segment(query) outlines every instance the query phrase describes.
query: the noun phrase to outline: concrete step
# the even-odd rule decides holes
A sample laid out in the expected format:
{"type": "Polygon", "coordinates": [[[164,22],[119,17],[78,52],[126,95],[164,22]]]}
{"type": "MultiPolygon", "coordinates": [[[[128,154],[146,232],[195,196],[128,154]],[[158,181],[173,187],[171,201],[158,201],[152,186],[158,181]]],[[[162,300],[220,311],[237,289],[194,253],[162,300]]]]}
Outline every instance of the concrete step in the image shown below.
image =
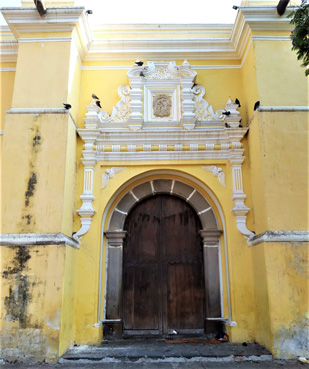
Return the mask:
{"type": "Polygon", "coordinates": [[[130,363],[135,362],[215,362],[247,361],[267,361],[272,360],[272,356],[270,352],[256,343],[248,343],[247,346],[226,342],[215,344],[204,343],[205,341],[181,343],[177,342],[173,343],[167,343],[163,340],[150,340],[124,340],[105,343],[100,346],[75,346],[71,348],[64,354],[60,360],[61,363],[76,362],[109,362],[113,363],[122,362],[126,362],[130,363]]]}

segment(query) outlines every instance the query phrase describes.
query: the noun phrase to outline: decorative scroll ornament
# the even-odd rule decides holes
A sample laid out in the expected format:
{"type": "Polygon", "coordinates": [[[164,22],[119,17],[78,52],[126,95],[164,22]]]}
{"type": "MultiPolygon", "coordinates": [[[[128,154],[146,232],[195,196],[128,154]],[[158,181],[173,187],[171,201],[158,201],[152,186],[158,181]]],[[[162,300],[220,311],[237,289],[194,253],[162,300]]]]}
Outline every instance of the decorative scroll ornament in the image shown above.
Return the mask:
{"type": "Polygon", "coordinates": [[[124,85],[118,88],[118,94],[121,99],[116,106],[113,107],[113,110],[111,115],[109,115],[107,111],[101,111],[98,115],[99,119],[101,123],[107,123],[112,121],[117,122],[127,122],[129,118],[130,114],[130,87],[126,85],[124,85]]]}
{"type": "Polygon", "coordinates": [[[101,189],[105,188],[107,185],[110,179],[114,177],[115,174],[119,173],[125,169],[127,167],[114,167],[110,169],[106,169],[105,173],[103,173],[102,178],[102,185],[101,189]]]}
{"type": "Polygon", "coordinates": [[[205,100],[203,98],[205,94],[205,88],[200,85],[196,85],[191,89],[193,90],[195,106],[196,106],[195,116],[198,122],[199,121],[211,121],[215,120],[222,121],[225,119],[225,115],[221,113],[225,110],[217,110],[215,114],[212,107],[212,106],[208,104],[209,103],[205,100]]]}
{"type": "Polygon", "coordinates": [[[222,186],[226,187],[225,182],[225,175],[221,168],[220,167],[218,168],[215,166],[202,166],[202,170],[203,169],[207,171],[212,172],[214,176],[218,177],[218,179],[222,186]]]}

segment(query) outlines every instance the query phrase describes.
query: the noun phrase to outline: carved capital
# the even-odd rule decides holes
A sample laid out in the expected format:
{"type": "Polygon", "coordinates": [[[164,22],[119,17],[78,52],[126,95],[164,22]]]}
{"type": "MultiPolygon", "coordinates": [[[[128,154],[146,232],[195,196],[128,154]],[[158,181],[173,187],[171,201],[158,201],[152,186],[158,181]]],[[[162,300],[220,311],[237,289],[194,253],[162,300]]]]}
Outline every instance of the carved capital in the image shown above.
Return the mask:
{"type": "Polygon", "coordinates": [[[203,244],[211,245],[215,245],[219,243],[219,240],[221,235],[223,231],[221,230],[213,229],[211,230],[200,230],[199,233],[201,236],[203,240],[203,244]]]}
{"type": "Polygon", "coordinates": [[[124,238],[126,237],[126,231],[106,231],[104,233],[108,241],[109,246],[115,247],[120,246],[122,246],[124,238]]]}

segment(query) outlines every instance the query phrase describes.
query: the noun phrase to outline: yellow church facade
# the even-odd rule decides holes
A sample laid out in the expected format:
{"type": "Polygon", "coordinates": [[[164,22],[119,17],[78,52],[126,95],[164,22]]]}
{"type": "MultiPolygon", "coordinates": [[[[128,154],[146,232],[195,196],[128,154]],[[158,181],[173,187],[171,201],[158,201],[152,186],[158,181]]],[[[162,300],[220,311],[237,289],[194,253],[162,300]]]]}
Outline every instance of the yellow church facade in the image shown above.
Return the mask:
{"type": "Polygon", "coordinates": [[[68,2],[47,2],[47,13],[43,17],[25,0],[22,8],[1,9],[8,25],[1,28],[0,56],[1,98],[1,289],[1,357],[8,359],[24,357],[34,360],[57,360],[73,345],[99,345],[107,336],[166,335],[171,328],[183,334],[227,332],[231,342],[258,342],[278,358],[305,356],[308,351],[308,83],[291,47],[289,18],[278,16],[273,2],[246,2],[239,8],[234,25],[121,25],[90,27],[85,9],[68,2]]]}

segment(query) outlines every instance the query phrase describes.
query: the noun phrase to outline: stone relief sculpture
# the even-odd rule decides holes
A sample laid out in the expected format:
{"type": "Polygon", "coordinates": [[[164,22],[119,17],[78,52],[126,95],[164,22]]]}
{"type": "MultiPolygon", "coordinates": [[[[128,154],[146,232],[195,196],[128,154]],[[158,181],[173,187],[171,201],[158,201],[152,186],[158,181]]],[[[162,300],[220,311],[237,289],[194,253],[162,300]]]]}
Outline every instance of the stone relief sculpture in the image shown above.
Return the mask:
{"type": "Polygon", "coordinates": [[[171,114],[171,108],[172,104],[171,100],[171,96],[162,94],[154,96],[153,101],[153,112],[155,117],[161,117],[161,118],[165,117],[169,117],[171,114]]]}
{"type": "Polygon", "coordinates": [[[223,171],[222,172],[222,168],[214,166],[202,166],[203,169],[207,171],[212,172],[214,176],[218,177],[218,179],[222,186],[226,187],[225,182],[225,175],[223,171]]]}
{"type": "Polygon", "coordinates": [[[114,177],[115,174],[119,173],[125,169],[127,167],[114,167],[110,169],[106,169],[105,173],[103,173],[102,178],[102,185],[101,189],[105,188],[107,185],[110,179],[114,177]]]}

